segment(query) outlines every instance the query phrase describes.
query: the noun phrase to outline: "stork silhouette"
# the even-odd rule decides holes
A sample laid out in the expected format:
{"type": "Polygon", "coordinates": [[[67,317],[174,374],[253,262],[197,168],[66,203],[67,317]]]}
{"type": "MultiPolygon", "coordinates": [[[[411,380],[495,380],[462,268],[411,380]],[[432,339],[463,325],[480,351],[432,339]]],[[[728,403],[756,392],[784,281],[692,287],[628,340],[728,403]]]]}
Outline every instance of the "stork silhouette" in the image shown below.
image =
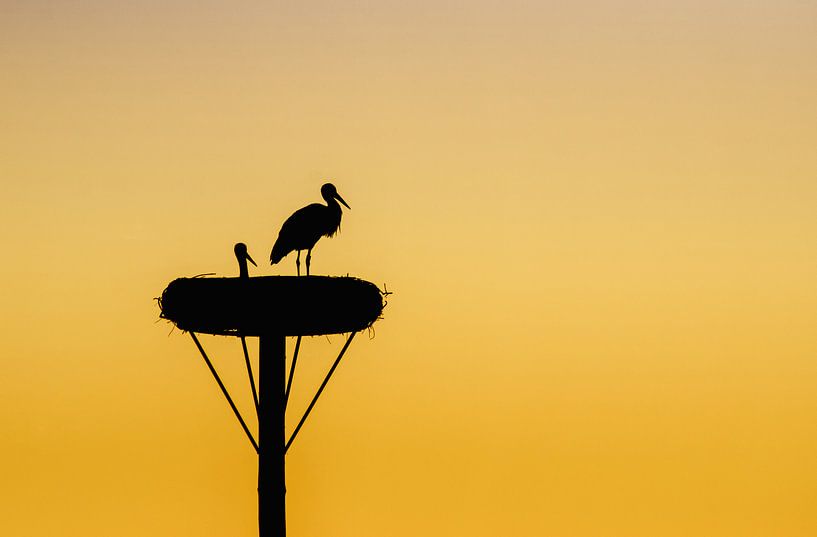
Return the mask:
{"type": "Polygon", "coordinates": [[[271,265],[279,262],[290,253],[297,250],[296,267],[297,273],[300,277],[300,255],[302,250],[307,250],[306,265],[306,275],[310,273],[311,252],[318,240],[323,236],[330,237],[334,235],[340,227],[342,211],[338,201],[343,204],[346,208],[351,209],[338,193],[336,187],[330,183],[326,183],[321,188],[321,194],[327,205],[317,203],[311,204],[298,210],[287,219],[282,226],[270,256],[271,265]]]}
{"type": "Polygon", "coordinates": [[[239,264],[240,276],[242,278],[249,278],[247,260],[255,266],[257,266],[256,264],[249,254],[247,248],[246,244],[240,242],[235,244],[234,248],[234,252],[239,264]]]}

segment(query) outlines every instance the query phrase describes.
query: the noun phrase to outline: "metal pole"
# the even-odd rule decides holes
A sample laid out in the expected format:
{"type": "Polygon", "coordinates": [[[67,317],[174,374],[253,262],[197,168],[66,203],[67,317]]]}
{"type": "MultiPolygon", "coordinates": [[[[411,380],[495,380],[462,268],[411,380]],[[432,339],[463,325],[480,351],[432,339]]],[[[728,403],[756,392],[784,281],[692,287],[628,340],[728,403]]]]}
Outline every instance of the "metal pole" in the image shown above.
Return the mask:
{"type": "Polygon", "coordinates": [[[247,425],[234,403],[213,365],[199,341],[194,332],[191,331],[190,334],[207,365],[211,373],[222,391],[222,392],[231,408],[256,452],[257,453],[260,451],[257,443],[253,437],[247,425]]]}
{"type": "Polygon", "coordinates": [[[259,537],[286,537],[285,500],[285,396],[286,377],[285,336],[269,333],[260,338],[259,363],[259,462],[258,491],[259,537]]]}
{"type": "Polygon", "coordinates": [[[286,453],[301,429],[320,396],[323,390],[326,386],[349,346],[356,333],[357,332],[351,332],[337,358],[331,367],[324,380],[320,386],[301,419],[295,429],[290,438],[285,445],[284,452],[286,453]]]}
{"type": "Polygon", "coordinates": [[[258,413],[259,400],[252,368],[246,343],[246,338],[242,335],[240,338],[245,359],[245,363],[248,372],[249,382],[251,386],[251,390],[256,411],[258,413]]]}

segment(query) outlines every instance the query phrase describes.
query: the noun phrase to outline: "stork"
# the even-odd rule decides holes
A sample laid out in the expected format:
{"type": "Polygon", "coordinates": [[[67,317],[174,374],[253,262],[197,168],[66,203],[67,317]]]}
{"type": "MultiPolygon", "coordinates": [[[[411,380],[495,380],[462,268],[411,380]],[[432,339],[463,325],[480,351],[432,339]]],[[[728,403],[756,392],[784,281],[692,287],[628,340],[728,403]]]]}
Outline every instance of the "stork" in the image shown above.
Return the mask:
{"type": "MultiPolygon", "coordinates": [[[[249,278],[247,261],[257,266],[249,254],[247,248],[246,244],[238,242],[234,246],[234,252],[239,264],[239,275],[240,281],[245,282],[249,285],[249,278]]],[[[244,354],[247,371],[256,410],[258,413],[259,404],[259,400],[252,368],[246,343],[246,337],[239,333],[244,354]]],[[[240,414],[239,419],[241,422],[240,414]]]]}
{"type": "Polygon", "coordinates": [[[297,273],[300,277],[300,255],[302,250],[307,250],[306,265],[306,275],[310,273],[311,252],[318,240],[323,236],[330,237],[334,235],[340,227],[342,211],[338,202],[351,209],[338,193],[336,187],[330,183],[326,183],[321,188],[321,195],[327,204],[314,203],[300,209],[295,212],[284,222],[271,252],[270,259],[271,264],[276,264],[293,251],[297,251],[296,265],[297,273]]]}
{"type": "Polygon", "coordinates": [[[236,243],[234,247],[234,252],[239,264],[240,278],[249,278],[247,260],[255,266],[257,266],[256,264],[249,254],[245,243],[236,243]]]}

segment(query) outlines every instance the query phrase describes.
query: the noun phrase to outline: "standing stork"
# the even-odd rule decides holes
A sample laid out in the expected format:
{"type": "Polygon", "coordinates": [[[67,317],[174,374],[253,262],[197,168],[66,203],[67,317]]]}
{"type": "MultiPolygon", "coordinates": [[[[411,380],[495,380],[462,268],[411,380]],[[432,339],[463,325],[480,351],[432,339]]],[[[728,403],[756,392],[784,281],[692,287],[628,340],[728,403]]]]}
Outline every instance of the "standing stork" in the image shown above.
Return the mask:
{"type": "Polygon", "coordinates": [[[307,250],[306,265],[306,273],[308,277],[310,271],[311,251],[319,239],[324,236],[329,237],[333,236],[340,227],[342,212],[338,201],[347,208],[351,209],[338,193],[335,186],[329,182],[321,186],[321,194],[327,205],[317,203],[311,204],[298,210],[287,219],[282,226],[270,256],[271,265],[279,262],[290,253],[297,250],[296,267],[298,276],[300,273],[300,256],[301,250],[307,250]]]}

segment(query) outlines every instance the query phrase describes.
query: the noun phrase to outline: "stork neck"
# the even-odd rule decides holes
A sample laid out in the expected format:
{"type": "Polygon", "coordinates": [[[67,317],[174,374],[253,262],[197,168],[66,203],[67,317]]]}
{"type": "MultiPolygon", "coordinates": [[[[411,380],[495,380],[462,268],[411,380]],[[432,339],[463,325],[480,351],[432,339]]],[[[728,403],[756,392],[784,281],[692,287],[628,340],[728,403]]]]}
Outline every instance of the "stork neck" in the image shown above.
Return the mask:
{"type": "Polygon", "coordinates": [[[336,211],[340,212],[342,211],[340,207],[340,205],[336,199],[332,197],[326,197],[328,198],[323,198],[327,201],[327,206],[336,211]]]}

